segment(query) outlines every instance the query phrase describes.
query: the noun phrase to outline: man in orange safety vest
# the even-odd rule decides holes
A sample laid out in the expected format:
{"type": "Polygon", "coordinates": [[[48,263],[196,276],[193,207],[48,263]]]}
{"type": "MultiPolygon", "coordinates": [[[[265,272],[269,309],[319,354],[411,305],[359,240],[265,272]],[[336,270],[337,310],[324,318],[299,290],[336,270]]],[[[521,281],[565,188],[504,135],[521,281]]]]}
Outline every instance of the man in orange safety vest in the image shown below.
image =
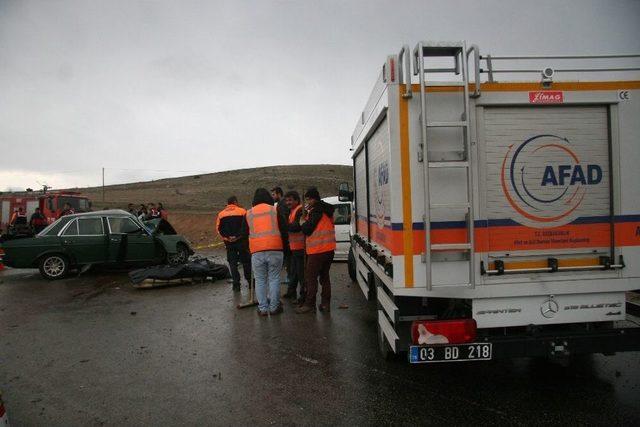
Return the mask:
{"type": "Polygon", "coordinates": [[[306,204],[305,213],[301,219],[301,230],[306,237],[305,242],[305,249],[307,257],[305,269],[305,279],[306,293],[303,305],[296,309],[296,313],[301,314],[315,312],[316,308],[316,296],[319,280],[321,287],[321,302],[318,308],[324,312],[330,312],[331,286],[329,272],[336,248],[335,229],[333,218],[334,206],[322,201],[318,190],[312,186],[304,195],[306,204]]]}
{"type": "Polygon", "coordinates": [[[251,263],[256,289],[256,294],[258,301],[258,312],[259,316],[276,315],[282,313],[283,309],[280,300],[280,274],[283,263],[283,235],[286,235],[286,224],[282,224],[269,191],[263,188],[259,188],[255,191],[252,207],[246,213],[246,228],[249,240],[249,247],[251,254],[251,263]]]}

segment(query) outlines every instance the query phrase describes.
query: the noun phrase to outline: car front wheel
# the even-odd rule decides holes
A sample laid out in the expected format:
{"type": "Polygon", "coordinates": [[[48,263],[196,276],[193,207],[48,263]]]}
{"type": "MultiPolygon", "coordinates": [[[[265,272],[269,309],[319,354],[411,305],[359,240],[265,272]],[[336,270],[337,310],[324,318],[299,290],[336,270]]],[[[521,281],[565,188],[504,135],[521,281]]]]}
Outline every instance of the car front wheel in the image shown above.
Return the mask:
{"type": "Polygon", "coordinates": [[[55,280],[63,278],[67,273],[69,269],[69,263],[66,257],[62,255],[58,254],[50,254],[52,255],[47,255],[41,258],[39,268],[41,275],[46,279],[51,280],[55,280]]]}
{"type": "Polygon", "coordinates": [[[183,264],[187,262],[189,255],[188,249],[182,244],[177,245],[177,252],[173,254],[168,254],[167,259],[168,264],[173,265],[183,264]]]}

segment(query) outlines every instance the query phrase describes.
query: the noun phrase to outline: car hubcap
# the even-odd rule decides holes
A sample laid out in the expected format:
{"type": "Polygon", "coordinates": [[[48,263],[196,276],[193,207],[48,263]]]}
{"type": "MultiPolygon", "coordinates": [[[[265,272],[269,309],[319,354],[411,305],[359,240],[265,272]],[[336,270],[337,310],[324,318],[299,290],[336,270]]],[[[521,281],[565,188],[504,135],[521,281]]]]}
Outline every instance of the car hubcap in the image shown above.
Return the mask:
{"type": "Polygon", "coordinates": [[[64,261],[59,257],[50,257],[45,260],[43,267],[45,273],[51,277],[58,277],[63,273],[64,269],[64,261]]]}

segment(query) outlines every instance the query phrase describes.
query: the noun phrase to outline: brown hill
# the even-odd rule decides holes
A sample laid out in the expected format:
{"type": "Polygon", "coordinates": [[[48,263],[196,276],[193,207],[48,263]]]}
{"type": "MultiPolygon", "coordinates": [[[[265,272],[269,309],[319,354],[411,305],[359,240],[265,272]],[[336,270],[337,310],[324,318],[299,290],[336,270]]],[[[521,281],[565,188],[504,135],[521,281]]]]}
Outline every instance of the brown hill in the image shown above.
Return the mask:
{"type": "Polygon", "coordinates": [[[180,233],[184,234],[197,246],[210,245],[218,241],[214,228],[215,216],[225,205],[228,196],[236,194],[242,206],[249,207],[256,188],[261,187],[269,189],[279,184],[285,191],[294,190],[300,192],[312,185],[317,187],[323,197],[336,195],[338,186],[342,182],[352,182],[352,167],[341,165],[290,165],[245,169],[135,183],[106,186],[103,201],[102,187],[76,189],[92,200],[94,209],[100,209],[104,207],[126,209],[128,203],[133,203],[137,206],[142,203],[155,202],[162,202],[169,213],[169,220],[180,233]]]}

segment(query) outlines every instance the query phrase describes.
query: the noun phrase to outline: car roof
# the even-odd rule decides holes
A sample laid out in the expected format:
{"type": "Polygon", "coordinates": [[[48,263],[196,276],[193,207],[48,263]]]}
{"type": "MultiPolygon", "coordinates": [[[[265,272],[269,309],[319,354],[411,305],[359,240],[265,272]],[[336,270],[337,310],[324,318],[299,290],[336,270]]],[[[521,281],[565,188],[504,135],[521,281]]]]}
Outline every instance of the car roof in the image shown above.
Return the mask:
{"type": "Polygon", "coordinates": [[[331,197],[327,197],[322,199],[322,201],[333,205],[349,203],[348,201],[340,201],[338,196],[333,196],[331,197]]]}
{"type": "Polygon", "coordinates": [[[107,210],[95,211],[90,212],[86,212],[69,215],[66,216],[73,218],[79,217],[80,218],[84,217],[99,216],[120,216],[133,217],[135,216],[126,211],[119,209],[111,209],[107,210]]]}

